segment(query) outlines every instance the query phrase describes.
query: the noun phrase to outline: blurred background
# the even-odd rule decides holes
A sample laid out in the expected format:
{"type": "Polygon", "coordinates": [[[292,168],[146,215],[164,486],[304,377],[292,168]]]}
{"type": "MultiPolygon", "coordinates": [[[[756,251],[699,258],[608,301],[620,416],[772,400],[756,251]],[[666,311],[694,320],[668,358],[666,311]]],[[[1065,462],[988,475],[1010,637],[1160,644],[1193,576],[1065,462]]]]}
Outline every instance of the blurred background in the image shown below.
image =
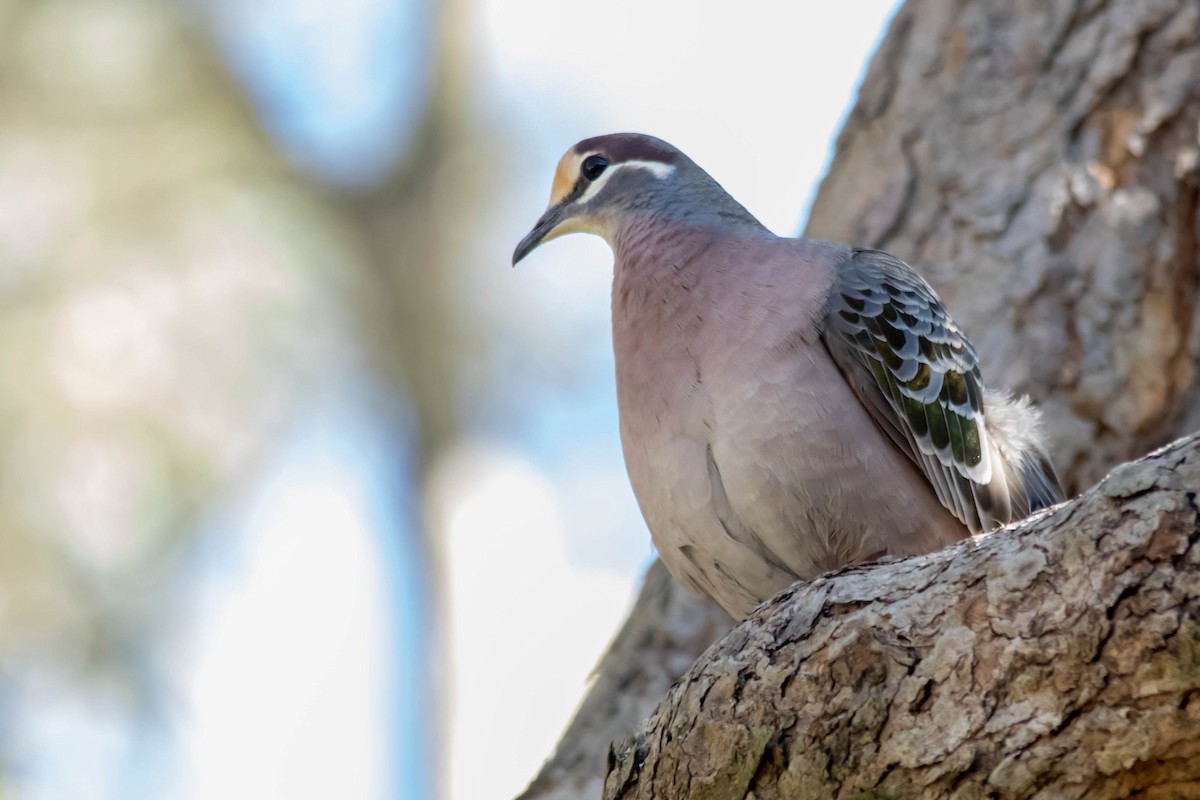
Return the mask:
{"type": "Polygon", "coordinates": [[[649,131],[679,145],[779,234],[799,231],[840,121],[896,2],[742,4],[615,0],[601,5],[522,0],[0,0],[0,780],[0,798],[507,798],[519,792],[554,745],[653,553],[626,481],[618,441],[608,316],[611,255],[597,238],[559,239],[512,270],[510,251],[543,210],[557,157],[579,138],[619,130],[649,131]]]}

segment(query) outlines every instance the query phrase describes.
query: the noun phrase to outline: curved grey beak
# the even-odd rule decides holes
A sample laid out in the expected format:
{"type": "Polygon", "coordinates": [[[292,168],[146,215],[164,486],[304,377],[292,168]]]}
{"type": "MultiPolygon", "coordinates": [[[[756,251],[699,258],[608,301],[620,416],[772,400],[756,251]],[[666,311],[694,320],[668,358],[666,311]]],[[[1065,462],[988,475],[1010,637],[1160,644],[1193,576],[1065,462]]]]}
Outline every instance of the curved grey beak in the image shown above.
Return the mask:
{"type": "Polygon", "coordinates": [[[529,233],[519,243],[514,250],[512,261],[514,267],[520,261],[540,245],[545,238],[565,217],[564,206],[560,204],[548,209],[537,222],[529,233]]]}

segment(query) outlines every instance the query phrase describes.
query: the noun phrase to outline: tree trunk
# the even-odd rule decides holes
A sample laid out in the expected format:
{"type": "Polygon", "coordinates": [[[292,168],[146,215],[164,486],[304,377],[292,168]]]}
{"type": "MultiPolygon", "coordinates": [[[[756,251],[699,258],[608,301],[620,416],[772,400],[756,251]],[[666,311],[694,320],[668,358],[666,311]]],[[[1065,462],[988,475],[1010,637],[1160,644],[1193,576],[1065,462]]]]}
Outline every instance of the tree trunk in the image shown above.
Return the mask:
{"type": "MultiPolygon", "coordinates": [[[[910,0],[898,12],[870,67],[813,208],[807,234],[886,249],[917,267],[935,286],[980,352],[987,384],[1032,394],[1044,411],[1056,463],[1072,493],[1096,482],[1110,467],[1199,427],[1200,271],[1200,4],[1193,0],[1053,0],[1038,2],[910,0]]],[[[608,766],[606,796],[711,797],[828,796],[1124,796],[1139,788],[1196,779],[1197,710],[1186,701],[1198,669],[1194,561],[1168,555],[1197,535],[1193,495],[1200,485],[1192,440],[1146,464],[1128,468],[1098,491],[1035,523],[930,557],[848,571],[788,592],[708,653],[629,746],[617,748],[608,766]],[[933,617],[934,590],[959,598],[933,617]],[[1131,498],[1119,496],[1132,479],[1147,481],[1131,498]]],[[[679,636],[672,616],[644,618],[644,595],[623,631],[657,629],[666,647],[614,648],[554,756],[523,798],[597,796],[605,768],[600,752],[585,760],[601,731],[632,731],[672,666],[700,653],[702,638],[679,636]]],[[[720,613],[672,585],[659,591],[718,630],[720,613]]]]}
{"type": "Polygon", "coordinates": [[[899,11],[864,81],[858,101],[838,139],[838,152],[813,207],[808,234],[885,249],[914,265],[935,286],[980,353],[986,382],[1033,395],[1046,415],[1054,458],[1074,493],[1096,482],[1109,468],[1200,427],[1196,367],[1200,354],[1200,138],[1200,4],[1193,0],[1055,0],[1048,2],[912,0],[899,11]]]}

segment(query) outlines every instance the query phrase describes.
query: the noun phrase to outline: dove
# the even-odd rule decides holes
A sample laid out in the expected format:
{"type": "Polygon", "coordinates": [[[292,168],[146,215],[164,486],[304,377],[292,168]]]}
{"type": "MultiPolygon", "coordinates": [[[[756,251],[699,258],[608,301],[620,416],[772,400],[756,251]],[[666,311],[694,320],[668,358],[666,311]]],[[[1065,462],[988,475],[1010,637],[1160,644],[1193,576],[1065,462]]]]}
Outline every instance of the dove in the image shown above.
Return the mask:
{"type": "Polygon", "coordinates": [[[929,284],[900,259],[883,252],[815,239],[778,237],[769,230],[679,149],[650,135],[623,133],[585,139],[567,151],[556,167],[549,207],[513,253],[514,265],[536,247],[564,234],[582,232],[602,236],[615,253],[611,306],[621,443],[632,487],[660,557],[679,583],[711,598],[739,620],[786,586],[844,566],[892,555],[919,555],[1025,517],[1064,498],[1044,442],[1040,414],[1028,401],[985,386],[975,350],[929,284]]]}

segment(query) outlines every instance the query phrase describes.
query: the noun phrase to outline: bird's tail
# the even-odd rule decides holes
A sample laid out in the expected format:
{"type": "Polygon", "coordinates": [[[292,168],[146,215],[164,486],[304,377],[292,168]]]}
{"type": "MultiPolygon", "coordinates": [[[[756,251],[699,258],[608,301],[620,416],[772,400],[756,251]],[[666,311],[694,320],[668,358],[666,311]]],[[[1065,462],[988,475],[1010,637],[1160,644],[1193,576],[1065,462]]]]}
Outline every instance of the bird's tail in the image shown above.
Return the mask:
{"type": "Polygon", "coordinates": [[[1041,414],[1031,403],[1028,397],[1014,399],[1005,392],[989,390],[985,396],[986,419],[989,433],[1001,456],[1000,461],[1004,470],[1010,498],[1012,520],[1018,520],[1038,510],[1062,502],[1065,498],[1061,483],[1043,444],[1041,414]]]}
{"type": "Polygon", "coordinates": [[[1046,451],[1039,446],[1036,453],[1030,452],[1025,453],[1019,467],[1028,499],[1030,513],[1062,502],[1066,498],[1061,483],[1046,451]]]}

